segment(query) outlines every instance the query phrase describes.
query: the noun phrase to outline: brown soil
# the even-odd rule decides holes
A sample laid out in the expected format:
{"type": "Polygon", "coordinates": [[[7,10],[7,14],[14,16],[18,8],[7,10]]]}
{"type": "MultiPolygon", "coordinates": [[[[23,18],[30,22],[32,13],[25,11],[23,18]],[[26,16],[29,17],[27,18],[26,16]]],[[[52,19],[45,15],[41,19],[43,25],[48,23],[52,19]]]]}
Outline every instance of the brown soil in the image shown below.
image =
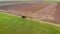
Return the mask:
{"type": "Polygon", "coordinates": [[[59,24],[60,24],[60,15],[59,17],[60,11],[60,3],[58,2],[24,2],[20,3],[22,2],[17,3],[16,1],[16,4],[11,4],[13,5],[9,4],[11,5],[6,4],[5,6],[3,5],[4,6],[0,6],[0,10],[4,10],[6,12],[18,15],[23,16],[21,15],[29,17],[30,19],[30,17],[36,19],[45,21],[52,22],[59,24]]]}

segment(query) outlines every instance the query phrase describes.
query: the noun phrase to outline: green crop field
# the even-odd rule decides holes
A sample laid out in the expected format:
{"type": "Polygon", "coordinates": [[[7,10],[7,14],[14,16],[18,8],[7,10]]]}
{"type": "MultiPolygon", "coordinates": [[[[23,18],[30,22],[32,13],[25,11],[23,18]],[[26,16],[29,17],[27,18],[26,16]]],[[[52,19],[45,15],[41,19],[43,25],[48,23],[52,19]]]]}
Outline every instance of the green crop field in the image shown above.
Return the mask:
{"type": "Polygon", "coordinates": [[[35,20],[26,19],[20,18],[22,17],[14,16],[10,15],[6,13],[0,13],[0,34],[60,34],[60,26],[58,26],[47,24],[41,22],[33,21],[35,20]]]}

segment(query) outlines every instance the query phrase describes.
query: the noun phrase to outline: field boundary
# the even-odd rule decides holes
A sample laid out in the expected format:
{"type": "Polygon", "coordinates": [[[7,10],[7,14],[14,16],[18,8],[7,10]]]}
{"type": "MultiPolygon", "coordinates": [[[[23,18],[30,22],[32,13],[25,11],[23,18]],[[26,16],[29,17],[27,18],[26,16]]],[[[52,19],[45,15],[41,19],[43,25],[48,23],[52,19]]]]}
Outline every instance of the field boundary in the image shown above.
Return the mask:
{"type": "MultiPolygon", "coordinates": [[[[35,19],[32,19],[32,20],[40,22],[47,24],[58,26],[60,26],[59,24],[57,24],[50,22],[43,21],[35,19]]],[[[3,12],[0,12],[1,13],[13,16],[19,17],[20,19],[20,16],[7,13],[3,12]]],[[[25,18],[29,20],[31,19],[29,18],[25,18]]]]}
{"type": "Polygon", "coordinates": [[[32,19],[32,20],[44,23],[52,25],[59,26],[60,26],[59,24],[56,24],[51,22],[41,21],[36,19],[32,19]]]}

